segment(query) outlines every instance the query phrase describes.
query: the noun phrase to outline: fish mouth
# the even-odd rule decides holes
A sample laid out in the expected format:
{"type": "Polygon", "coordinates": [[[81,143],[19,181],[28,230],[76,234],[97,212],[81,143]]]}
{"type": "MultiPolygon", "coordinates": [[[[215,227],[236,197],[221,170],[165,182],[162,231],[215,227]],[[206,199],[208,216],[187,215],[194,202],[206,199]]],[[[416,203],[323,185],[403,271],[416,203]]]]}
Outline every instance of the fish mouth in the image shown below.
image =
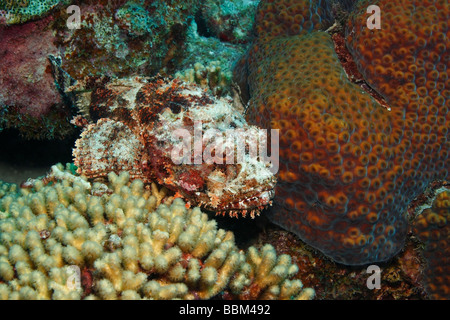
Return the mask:
{"type": "Polygon", "coordinates": [[[228,215],[235,218],[244,217],[244,218],[248,215],[253,219],[258,216],[263,209],[271,205],[275,194],[275,189],[269,189],[257,193],[253,193],[250,195],[244,197],[240,197],[240,199],[235,201],[229,202],[220,206],[216,212],[216,215],[228,215]]]}

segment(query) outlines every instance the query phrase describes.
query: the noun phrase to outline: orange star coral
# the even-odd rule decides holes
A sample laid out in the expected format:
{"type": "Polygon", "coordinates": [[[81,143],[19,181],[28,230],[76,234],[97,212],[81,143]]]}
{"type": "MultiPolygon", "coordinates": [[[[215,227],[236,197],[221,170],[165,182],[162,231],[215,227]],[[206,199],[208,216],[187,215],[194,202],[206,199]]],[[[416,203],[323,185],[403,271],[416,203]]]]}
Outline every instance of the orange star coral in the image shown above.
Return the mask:
{"type": "Polygon", "coordinates": [[[414,224],[414,231],[418,237],[425,245],[424,255],[427,261],[427,268],[425,271],[425,278],[427,285],[427,290],[433,299],[448,299],[450,296],[450,278],[449,274],[450,260],[450,191],[446,190],[438,194],[431,208],[424,210],[417,218],[414,224]]]}
{"type": "Polygon", "coordinates": [[[255,18],[256,22],[255,30],[258,35],[259,39],[264,38],[268,40],[278,36],[295,35],[305,34],[314,30],[319,30],[330,24],[329,14],[327,9],[328,5],[326,1],[321,1],[301,0],[297,1],[289,0],[269,0],[267,1],[261,1],[255,18]]]}
{"type": "MultiPolygon", "coordinates": [[[[358,86],[350,82],[339,61],[329,34],[322,32],[315,32],[301,36],[286,32],[287,36],[278,35],[271,40],[256,41],[249,53],[248,64],[248,83],[251,97],[248,112],[250,122],[266,127],[281,129],[280,146],[280,168],[275,200],[279,207],[271,215],[272,221],[297,234],[301,238],[338,262],[355,265],[387,260],[396,254],[403,246],[407,229],[406,207],[433,179],[446,179],[450,165],[448,155],[450,143],[448,128],[449,121],[447,72],[448,56],[443,53],[446,49],[445,36],[434,35],[425,45],[420,37],[404,39],[395,33],[400,27],[369,31],[366,27],[367,14],[361,9],[350,18],[347,41],[352,51],[367,54],[363,59],[355,53],[357,64],[367,69],[361,71],[369,84],[374,84],[389,104],[391,111],[383,107],[358,86]],[[384,42],[370,43],[377,31],[384,42]],[[416,52],[408,51],[416,44],[416,52]]],[[[401,11],[394,5],[379,1],[384,11],[383,25],[395,26],[396,22],[414,15],[414,7],[403,6],[401,11]]],[[[435,21],[429,18],[419,22],[415,31],[417,35],[447,30],[447,20],[438,15],[435,21]]],[[[418,12],[433,10],[427,1],[418,12]]],[[[440,1],[436,1],[437,9],[449,11],[440,1]]]]}

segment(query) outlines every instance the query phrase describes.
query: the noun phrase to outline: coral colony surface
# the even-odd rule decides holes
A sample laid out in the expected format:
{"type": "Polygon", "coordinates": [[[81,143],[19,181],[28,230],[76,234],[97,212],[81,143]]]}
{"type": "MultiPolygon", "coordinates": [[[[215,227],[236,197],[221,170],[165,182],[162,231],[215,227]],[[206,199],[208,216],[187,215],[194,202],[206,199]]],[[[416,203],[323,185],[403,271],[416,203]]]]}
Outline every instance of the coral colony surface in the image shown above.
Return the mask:
{"type": "Polygon", "coordinates": [[[61,140],[72,157],[66,158],[48,148],[50,162],[45,172],[33,171],[33,154],[21,151],[22,142],[0,156],[0,299],[207,299],[236,300],[373,299],[450,299],[450,157],[450,75],[449,32],[450,4],[444,0],[91,0],[34,0],[18,1],[0,0],[0,138],[31,142],[40,155],[43,141],[61,140]],[[9,169],[23,156],[34,175],[19,182],[9,169]]]}

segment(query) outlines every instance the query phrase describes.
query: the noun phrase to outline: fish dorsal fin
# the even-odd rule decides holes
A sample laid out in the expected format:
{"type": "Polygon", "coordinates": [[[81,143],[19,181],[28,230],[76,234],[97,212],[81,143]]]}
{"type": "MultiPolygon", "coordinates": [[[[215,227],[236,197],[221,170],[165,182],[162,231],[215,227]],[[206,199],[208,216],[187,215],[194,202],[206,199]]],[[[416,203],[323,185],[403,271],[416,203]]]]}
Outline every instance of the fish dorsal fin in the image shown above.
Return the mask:
{"type": "Polygon", "coordinates": [[[49,55],[48,58],[50,62],[53,76],[55,81],[55,85],[56,85],[58,89],[62,94],[66,94],[67,92],[66,93],[67,88],[75,84],[77,81],[69,75],[66,71],[62,69],[61,65],[62,61],[61,57],[52,55],[49,55]]]}

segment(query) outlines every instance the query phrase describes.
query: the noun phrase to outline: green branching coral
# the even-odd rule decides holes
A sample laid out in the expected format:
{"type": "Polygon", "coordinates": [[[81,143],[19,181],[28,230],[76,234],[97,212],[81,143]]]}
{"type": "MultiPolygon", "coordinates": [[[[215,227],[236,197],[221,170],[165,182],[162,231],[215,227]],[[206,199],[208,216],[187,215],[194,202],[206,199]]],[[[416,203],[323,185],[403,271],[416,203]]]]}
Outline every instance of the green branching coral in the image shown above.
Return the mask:
{"type": "Polygon", "coordinates": [[[3,17],[6,24],[17,24],[40,18],[44,16],[60,3],[67,4],[71,1],[69,0],[22,0],[18,1],[10,0],[0,0],[0,17],[3,17]]]}
{"type": "Polygon", "coordinates": [[[182,199],[175,199],[170,205],[162,204],[157,207],[158,197],[138,180],[130,182],[127,172],[117,176],[111,172],[107,185],[97,182],[92,184],[60,166],[55,166],[51,176],[35,182],[33,189],[21,189],[18,197],[7,195],[0,199],[0,299],[206,299],[214,297],[245,299],[308,299],[313,297],[315,290],[302,288],[301,280],[290,280],[297,272],[298,268],[288,255],[277,256],[273,247],[268,245],[259,250],[252,247],[245,253],[236,247],[233,233],[217,228],[215,220],[210,220],[199,208],[187,209],[182,199]]]}

